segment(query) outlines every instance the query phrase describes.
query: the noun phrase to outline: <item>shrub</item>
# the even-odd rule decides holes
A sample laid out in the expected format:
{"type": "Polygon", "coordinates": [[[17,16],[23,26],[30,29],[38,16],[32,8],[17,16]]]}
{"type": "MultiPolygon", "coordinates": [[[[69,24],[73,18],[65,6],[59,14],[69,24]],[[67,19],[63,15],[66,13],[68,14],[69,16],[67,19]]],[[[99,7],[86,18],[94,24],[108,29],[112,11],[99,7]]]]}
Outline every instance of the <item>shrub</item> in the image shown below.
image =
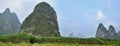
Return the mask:
{"type": "Polygon", "coordinates": [[[109,44],[107,45],[111,44],[120,45],[120,41],[119,43],[120,40],[116,39],[109,39],[95,38],[76,38],[62,37],[38,37],[30,35],[26,33],[17,33],[12,35],[6,36],[0,36],[0,40],[1,42],[5,42],[6,44],[6,42],[17,43],[23,42],[32,43],[69,43],[82,44],[109,44]]]}

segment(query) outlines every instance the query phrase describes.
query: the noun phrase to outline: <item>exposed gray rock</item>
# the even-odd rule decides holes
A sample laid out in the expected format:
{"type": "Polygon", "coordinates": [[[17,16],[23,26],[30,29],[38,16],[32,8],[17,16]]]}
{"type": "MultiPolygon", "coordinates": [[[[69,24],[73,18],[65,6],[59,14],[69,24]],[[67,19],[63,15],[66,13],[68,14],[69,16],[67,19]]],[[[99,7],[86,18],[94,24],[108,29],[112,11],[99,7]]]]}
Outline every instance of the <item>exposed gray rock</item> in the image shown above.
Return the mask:
{"type": "Polygon", "coordinates": [[[102,23],[100,23],[97,30],[96,34],[96,38],[103,38],[114,39],[118,39],[119,37],[117,33],[116,32],[115,28],[111,25],[110,25],[108,30],[104,27],[102,23]]]}
{"type": "Polygon", "coordinates": [[[116,38],[118,36],[115,29],[111,24],[109,27],[108,34],[107,38],[108,37],[109,38],[116,38]]]}
{"type": "Polygon", "coordinates": [[[97,29],[96,38],[103,38],[107,36],[108,35],[108,31],[107,30],[102,23],[100,23],[97,29]]]}
{"type": "Polygon", "coordinates": [[[120,36],[120,31],[118,31],[118,36],[120,36]]]}
{"type": "Polygon", "coordinates": [[[5,8],[7,9],[2,13],[0,15],[0,35],[4,35],[11,34],[18,32],[19,32],[20,28],[20,23],[18,19],[16,14],[15,13],[11,13],[9,8],[5,8]]]}

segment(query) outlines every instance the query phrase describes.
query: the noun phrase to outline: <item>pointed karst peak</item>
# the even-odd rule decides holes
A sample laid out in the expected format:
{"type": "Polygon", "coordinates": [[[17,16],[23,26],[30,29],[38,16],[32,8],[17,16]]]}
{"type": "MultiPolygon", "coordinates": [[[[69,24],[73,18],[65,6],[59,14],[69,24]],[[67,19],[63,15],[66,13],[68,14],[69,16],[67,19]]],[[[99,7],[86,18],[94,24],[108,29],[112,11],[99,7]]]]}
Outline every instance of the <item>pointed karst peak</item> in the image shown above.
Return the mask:
{"type": "Polygon", "coordinates": [[[109,31],[115,31],[114,27],[111,25],[109,27],[109,31]]]}
{"type": "Polygon", "coordinates": [[[8,8],[7,7],[3,13],[10,13],[10,9],[8,8]]]}
{"type": "Polygon", "coordinates": [[[98,28],[100,28],[105,29],[104,25],[101,23],[100,22],[98,28]]]}
{"type": "Polygon", "coordinates": [[[114,27],[111,25],[110,25],[108,30],[106,29],[102,23],[100,23],[96,33],[96,38],[108,38],[112,39],[113,38],[117,38],[117,34],[114,27]]]}
{"type": "Polygon", "coordinates": [[[113,25],[110,25],[109,28],[114,28],[113,25]]]}
{"type": "Polygon", "coordinates": [[[106,34],[107,30],[102,23],[100,23],[97,29],[96,36],[98,38],[102,38],[106,37],[106,34]]]}
{"type": "Polygon", "coordinates": [[[21,26],[21,32],[26,32],[32,35],[41,36],[39,37],[44,36],[50,36],[54,37],[52,36],[59,37],[60,37],[59,27],[57,19],[57,14],[55,10],[54,11],[54,7],[53,9],[49,4],[45,2],[42,2],[38,4],[35,6],[35,8],[31,14],[24,20],[22,25],[21,26]]]}
{"type": "Polygon", "coordinates": [[[8,35],[13,34],[19,32],[20,28],[20,23],[18,19],[16,14],[15,13],[11,13],[9,8],[6,8],[4,12],[2,14],[1,12],[0,19],[0,35],[8,35]]]}
{"type": "Polygon", "coordinates": [[[98,24],[101,26],[103,26],[103,24],[101,23],[98,24]]]}

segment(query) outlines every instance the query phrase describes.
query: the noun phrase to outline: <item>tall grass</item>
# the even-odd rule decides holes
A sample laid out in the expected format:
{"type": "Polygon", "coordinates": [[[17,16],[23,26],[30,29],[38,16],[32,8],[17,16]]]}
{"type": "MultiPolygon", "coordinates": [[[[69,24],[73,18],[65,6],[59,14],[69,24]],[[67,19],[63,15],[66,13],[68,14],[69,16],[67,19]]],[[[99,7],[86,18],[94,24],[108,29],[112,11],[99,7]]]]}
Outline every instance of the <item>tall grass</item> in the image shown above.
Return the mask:
{"type": "Polygon", "coordinates": [[[63,43],[67,44],[69,43],[72,44],[70,43],[75,44],[87,44],[91,45],[95,44],[100,45],[120,45],[120,40],[118,39],[109,39],[95,38],[77,38],[63,37],[39,37],[30,35],[26,33],[15,33],[17,34],[3,36],[0,36],[0,42],[3,43],[12,43],[17,44],[23,42],[32,44],[36,43],[40,44],[45,43],[63,43]]]}

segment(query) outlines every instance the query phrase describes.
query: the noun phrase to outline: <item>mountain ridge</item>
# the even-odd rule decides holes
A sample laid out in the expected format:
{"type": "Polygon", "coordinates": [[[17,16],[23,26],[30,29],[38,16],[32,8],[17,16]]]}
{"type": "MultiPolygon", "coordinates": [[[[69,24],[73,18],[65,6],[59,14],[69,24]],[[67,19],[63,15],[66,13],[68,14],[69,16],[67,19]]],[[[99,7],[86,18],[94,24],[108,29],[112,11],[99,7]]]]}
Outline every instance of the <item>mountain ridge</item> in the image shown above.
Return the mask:
{"type": "Polygon", "coordinates": [[[16,13],[13,12],[11,13],[9,8],[6,8],[4,12],[0,14],[0,27],[1,31],[0,29],[0,35],[5,35],[12,34],[18,32],[19,32],[21,23],[20,23],[18,18],[17,17],[16,13]]]}
{"type": "Polygon", "coordinates": [[[119,38],[118,34],[115,29],[111,24],[108,29],[109,30],[106,29],[102,23],[100,23],[97,29],[97,31],[95,37],[98,38],[102,38],[115,39],[119,39],[120,37],[119,38]]]}

